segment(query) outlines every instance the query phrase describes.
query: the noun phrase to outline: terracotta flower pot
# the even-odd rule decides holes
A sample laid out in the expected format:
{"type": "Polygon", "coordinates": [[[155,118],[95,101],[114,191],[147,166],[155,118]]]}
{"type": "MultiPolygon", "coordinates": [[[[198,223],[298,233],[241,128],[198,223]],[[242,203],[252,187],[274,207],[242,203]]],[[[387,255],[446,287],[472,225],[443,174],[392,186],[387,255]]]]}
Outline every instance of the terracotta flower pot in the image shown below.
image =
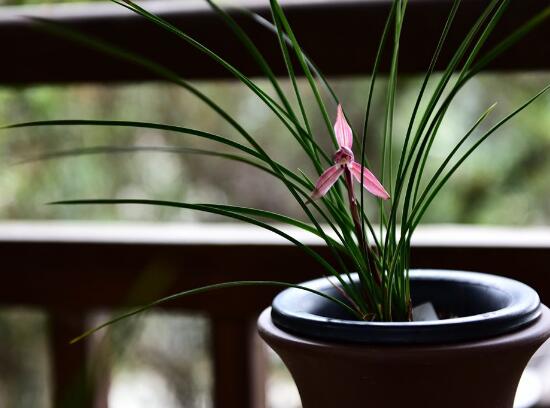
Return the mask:
{"type": "MultiPolygon", "coordinates": [[[[429,299],[436,308],[460,316],[455,318],[429,322],[397,323],[372,323],[346,319],[342,312],[319,296],[296,289],[285,290],[274,299],[273,308],[265,309],[258,321],[260,335],[280,356],[295,380],[304,408],[374,407],[379,408],[409,407],[436,408],[512,408],[518,382],[527,363],[536,350],[550,337],[550,310],[541,304],[536,293],[527,286],[509,279],[476,273],[444,271],[415,271],[411,273],[411,295],[419,304],[429,299]]],[[[336,291],[324,278],[305,285],[336,295],[336,291]]]]}

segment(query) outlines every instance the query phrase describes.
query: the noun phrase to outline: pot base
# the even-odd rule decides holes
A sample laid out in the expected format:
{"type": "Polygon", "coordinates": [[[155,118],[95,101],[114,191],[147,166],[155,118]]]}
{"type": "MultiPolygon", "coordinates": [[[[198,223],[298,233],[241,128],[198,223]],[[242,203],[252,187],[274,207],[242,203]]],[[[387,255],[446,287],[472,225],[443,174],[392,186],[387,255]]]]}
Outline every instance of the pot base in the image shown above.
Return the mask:
{"type": "Polygon", "coordinates": [[[302,400],[303,408],[354,408],[358,407],[389,408],[415,407],[430,408],[512,408],[518,383],[525,367],[533,354],[550,336],[550,310],[542,305],[542,314],[534,323],[518,331],[484,340],[461,343],[430,345],[361,345],[319,341],[296,336],[276,327],[271,318],[271,308],[265,309],[258,321],[259,334],[281,358],[294,378],[302,400]]]}

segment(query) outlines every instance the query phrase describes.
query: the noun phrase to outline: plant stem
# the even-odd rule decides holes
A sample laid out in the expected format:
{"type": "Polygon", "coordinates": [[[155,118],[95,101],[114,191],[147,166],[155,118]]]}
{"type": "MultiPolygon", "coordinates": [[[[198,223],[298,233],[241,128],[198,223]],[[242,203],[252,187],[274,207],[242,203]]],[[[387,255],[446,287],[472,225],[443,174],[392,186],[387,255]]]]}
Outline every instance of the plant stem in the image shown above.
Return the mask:
{"type": "Polygon", "coordinates": [[[365,255],[366,260],[371,273],[377,285],[380,287],[382,286],[382,279],[374,261],[374,257],[364,238],[361,218],[359,212],[358,204],[354,194],[352,176],[350,170],[346,168],[344,172],[346,189],[348,193],[349,205],[355,229],[355,233],[357,237],[360,247],[365,255]]]}

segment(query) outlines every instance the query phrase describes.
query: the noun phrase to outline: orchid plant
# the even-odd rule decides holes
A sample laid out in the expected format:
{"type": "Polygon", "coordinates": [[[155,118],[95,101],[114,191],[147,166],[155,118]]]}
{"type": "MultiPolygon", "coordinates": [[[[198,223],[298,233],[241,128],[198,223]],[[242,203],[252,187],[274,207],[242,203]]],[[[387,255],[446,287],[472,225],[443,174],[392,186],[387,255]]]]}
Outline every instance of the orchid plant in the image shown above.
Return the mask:
{"type": "MultiPolygon", "coordinates": [[[[178,28],[130,0],[112,0],[185,41],[218,63],[255,94],[280,121],[311,163],[316,174],[312,176],[286,167],[268,154],[250,133],[216,102],[171,70],[143,57],[51,22],[36,20],[47,31],[70,38],[87,46],[135,63],[180,86],[197,97],[237,131],[246,143],[201,130],[155,123],[131,121],[65,120],[22,123],[5,127],[58,126],[124,126],[164,130],[208,140],[230,147],[235,152],[195,151],[191,153],[213,155],[247,164],[275,177],[285,186],[310,222],[305,222],[272,211],[211,203],[190,203],[135,199],[105,199],[61,201],[56,204],[131,204],[168,206],[212,213],[257,225],[283,237],[299,247],[319,262],[320,268],[334,279],[342,296],[338,298],[316,292],[348,311],[351,317],[371,321],[404,321],[412,319],[412,303],[408,278],[411,237],[430,204],[450,178],[481,143],[548,90],[550,84],[487,130],[480,127],[494,106],[488,107],[449,151],[435,172],[427,174],[426,163],[443,121],[455,97],[468,81],[490,62],[550,15],[550,6],[546,8],[488,51],[485,46],[511,0],[491,0],[464,37],[440,75],[434,75],[435,68],[462,0],[453,1],[431,61],[424,74],[397,159],[392,154],[400,40],[408,0],[393,0],[382,32],[366,95],[364,121],[360,132],[354,132],[347,120],[339,99],[322,73],[302,49],[278,0],[270,0],[271,20],[242,9],[252,19],[272,32],[286,66],[293,95],[287,95],[264,57],[253,41],[228,12],[209,0],[205,0],[239,39],[269,80],[272,91],[264,89],[229,62],[178,28]],[[391,48],[391,64],[385,88],[386,96],[383,133],[370,136],[382,139],[380,167],[377,171],[369,166],[366,154],[366,141],[374,91],[378,84],[381,56],[386,47],[391,48]],[[309,115],[297,83],[297,67],[306,79],[326,128],[326,134],[313,134],[309,115]],[[330,249],[333,258],[330,262],[286,232],[279,224],[298,227],[320,237],[330,249]],[[366,212],[367,199],[364,189],[373,195],[372,207],[376,206],[380,225],[376,228],[366,212]],[[331,137],[336,152],[332,155],[321,147],[319,140],[331,137]],[[330,117],[330,105],[337,109],[334,125],[330,117]],[[364,188],[354,190],[354,179],[364,188]],[[358,274],[358,282],[351,278],[352,271],[358,274]]],[[[179,293],[118,317],[99,328],[174,298],[214,289],[243,285],[268,285],[291,286],[314,291],[292,283],[264,281],[240,281],[223,283],[179,293]]],[[[42,158],[98,152],[97,148],[47,153],[42,158]]],[[[190,153],[189,149],[174,147],[170,151],[190,153]]],[[[107,148],[100,151],[117,151],[107,148]]]]}

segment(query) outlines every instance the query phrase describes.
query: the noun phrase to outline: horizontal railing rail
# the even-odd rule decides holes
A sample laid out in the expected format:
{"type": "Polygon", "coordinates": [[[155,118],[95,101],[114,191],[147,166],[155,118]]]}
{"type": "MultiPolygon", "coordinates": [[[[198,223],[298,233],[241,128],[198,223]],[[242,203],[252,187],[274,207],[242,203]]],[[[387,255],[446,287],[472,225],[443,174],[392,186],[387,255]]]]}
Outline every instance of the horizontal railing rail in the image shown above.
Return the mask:
{"type": "MultiPolygon", "coordinates": [[[[294,283],[319,276],[322,272],[317,263],[300,249],[267,231],[252,227],[227,224],[216,225],[133,225],[44,223],[0,224],[0,256],[6,269],[18,272],[3,276],[4,284],[0,286],[0,304],[22,304],[86,310],[104,307],[110,308],[142,304],[165,294],[230,280],[280,280],[294,283]],[[154,273],[157,281],[162,274],[167,285],[153,293],[133,293],[133,284],[148,273],[154,273]],[[25,289],[13,291],[14,287],[25,289]]],[[[484,271],[517,278],[537,288],[543,298],[550,300],[550,229],[525,229],[452,226],[420,229],[413,244],[412,267],[446,268],[484,271]]],[[[166,306],[211,312],[229,317],[239,313],[254,313],[269,304],[269,300],[280,288],[256,288],[228,289],[210,294],[202,294],[172,302],[166,306]],[[245,303],[240,296],[243,291],[248,292],[245,303]],[[233,304],[228,311],[224,304],[233,304]]],[[[292,230],[318,252],[329,258],[329,250],[316,239],[292,230]]]]}
{"type": "MultiPolygon", "coordinates": [[[[157,62],[186,78],[193,79],[231,78],[230,74],[221,67],[174,35],[168,34],[144,19],[117,5],[105,3],[91,3],[0,8],[0,38],[4,38],[0,68],[0,84],[62,83],[79,82],[130,81],[159,79],[157,75],[139,66],[118,59],[39,29],[31,18],[46,19],[63,24],[81,33],[93,36],[157,62]]],[[[390,0],[342,0],[331,2],[320,0],[282,1],[289,18],[303,47],[326,75],[364,75],[370,72],[382,28],[391,4],[390,0]]],[[[220,18],[201,1],[172,2],[150,1],[146,6],[214,50],[249,76],[262,75],[257,65],[220,18]]],[[[413,73],[426,70],[451,6],[452,0],[410,0],[400,48],[400,73],[413,73]]],[[[490,70],[541,70],[550,68],[547,41],[550,36],[550,23],[541,25],[486,68],[490,70]]],[[[488,43],[488,49],[549,4],[546,0],[524,0],[512,2],[488,43]]],[[[286,74],[274,34],[239,11],[233,11],[234,17],[256,42],[278,75],[286,74]]],[[[438,68],[445,66],[452,55],[450,51],[455,48],[487,2],[483,0],[464,0],[439,61],[438,68]]],[[[257,0],[237,2],[268,18],[267,1],[257,0]]],[[[381,69],[388,70],[390,55],[385,55],[381,69]]]]}

